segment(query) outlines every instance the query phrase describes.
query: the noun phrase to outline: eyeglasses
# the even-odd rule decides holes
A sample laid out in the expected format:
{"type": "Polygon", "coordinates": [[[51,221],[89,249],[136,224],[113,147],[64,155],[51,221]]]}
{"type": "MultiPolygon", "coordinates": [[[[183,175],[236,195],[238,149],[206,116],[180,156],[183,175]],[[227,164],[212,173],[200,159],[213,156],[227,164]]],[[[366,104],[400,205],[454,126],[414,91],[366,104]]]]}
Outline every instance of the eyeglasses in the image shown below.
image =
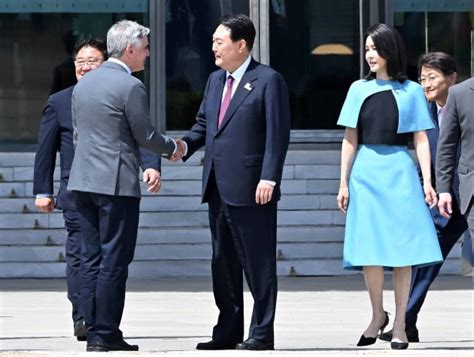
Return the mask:
{"type": "Polygon", "coordinates": [[[418,82],[423,86],[426,84],[431,84],[437,81],[442,77],[439,76],[431,76],[427,77],[422,77],[418,78],[418,82]]]}
{"type": "Polygon", "coordinates": [[[83,67],[87,65],[92,67],[95,66],[99,65],[102,61],[101,59],[90,59],[86,60],[82,59],[79,59],[74,61],[76,67],[83,67]]]}

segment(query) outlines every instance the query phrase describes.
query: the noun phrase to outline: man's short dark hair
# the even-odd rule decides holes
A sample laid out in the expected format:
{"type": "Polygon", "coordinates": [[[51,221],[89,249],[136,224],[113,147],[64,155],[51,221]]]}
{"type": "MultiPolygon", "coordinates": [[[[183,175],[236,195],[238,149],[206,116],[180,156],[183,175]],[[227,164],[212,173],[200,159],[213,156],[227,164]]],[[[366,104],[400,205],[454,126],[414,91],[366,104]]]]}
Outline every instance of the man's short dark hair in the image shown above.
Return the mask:
{"type": "Polygon", "coordinates": [[[444,52],[430,52],[420,56],[418,63],[418,75],[422,74],[420,73],[423,66],[435,69],[441,71],[445,76],[450,75],[457,72],[456,65],[454,58],[450,55],[444,52]]]}
{"type": "Polygon", "coordinates": [[[230,37],[233,42],[241,40],[246,40],[247,48],[250,52],[252,50],[256,34],[256,31],[253,23],[250,18],[246,15],[242,14],[231,14],[221,17],[220,24],[230,30],[230,37]]]}
{"type": "Polygon", "coordinates": [[[78,53],[82,48],[86,47],[90,47],[94,48],[100,52],[102,54],[104,61],[108,59],[107,53],[107,49],[105,41],[99,38],[85,38],[85,39],[78,41],[75,45],[72,55],[74,61],[78,53]]]}
{"type": "MultiPolygon", "coordinates": [[[[366,30],[365,37],[366,38],[370,36],[376,48],[378,55],[385,59],[387,62],[387,74],[391,79],[403,82],[407,79],[406,70],[406,51],[405,46],[401,37],[397,30],[393,27],[383,23],[379,23],[374,25],[373,25],[366,30]]],[[[377,74],[371,72],[364,78],[369,79],[374,79],[377,74]]]]}

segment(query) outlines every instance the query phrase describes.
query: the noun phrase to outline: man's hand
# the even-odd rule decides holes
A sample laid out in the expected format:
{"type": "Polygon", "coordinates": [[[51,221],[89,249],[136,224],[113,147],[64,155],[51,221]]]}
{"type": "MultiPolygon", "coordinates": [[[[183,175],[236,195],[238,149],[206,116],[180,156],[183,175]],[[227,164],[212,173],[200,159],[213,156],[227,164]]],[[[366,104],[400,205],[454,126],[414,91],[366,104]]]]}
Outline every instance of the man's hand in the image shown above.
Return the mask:
{"type": "Polygon", "coordinates": [[[450,218],[452,213],[452,198],[450,193],[440,193],[439,198],[438,206],[440,213],[443,217],[450,218]]]}
{"type": "Polygon", "coordinates": [[[273,186],[268,183],[264,182],[260,182],[257,187],[255,197],[257,205],[258,204],[265,204],[271,201],[272,195],[273,194],[274,186],[273,186]]]}
{"type": "Polygon", "coordinates": [[[151,193],[157,193],[160,191],[161,187],[161,176],[159,171],[151,168],[147,169],[143,172],[143,182],[147,184],[149,186],[148,187],[147,191],[151,193]]]}
{"type": "Polygon", "coordinates": [[[44,212],[49,213],[53,211],[54,209],[54,201],[53,197],[42,197],[40,198],[36,198],[35,202],[35,206],[40,210],[44,212]]]}
{"type": "Polygon", "coordinates": [[[170,161],[175,162],[181,159],[186,153],[186,146],[183,140],[178,138],[175,140],[177,147],[176,152],[170,157],[170,161]]]}

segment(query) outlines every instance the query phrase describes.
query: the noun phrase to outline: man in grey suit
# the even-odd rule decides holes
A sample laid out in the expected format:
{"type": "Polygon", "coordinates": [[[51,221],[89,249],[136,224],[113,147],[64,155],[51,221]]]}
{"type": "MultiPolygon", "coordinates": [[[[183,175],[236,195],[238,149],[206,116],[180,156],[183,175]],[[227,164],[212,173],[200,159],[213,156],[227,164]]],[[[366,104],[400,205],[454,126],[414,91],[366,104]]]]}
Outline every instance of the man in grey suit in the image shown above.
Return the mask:
{"type": "MultiPolygon", "coordinates": [[[[149,53],[148,40],[149,29],[135,22],[123,20],[113,25],[107,33],[107,48],[109,60],[96,70],[89,73],[75,86],[72,98],[72,116],[76,149],[68,187],[73,193],[80,216],[81,231],[83,236],[80,287],[87,333],[87,351],[112,351],[116,350],[137,351],[139,346],[126,344],[119,326],[123,313],[128,266],[133,258],[137,237],[140,195],[139,174],[140,159],[138,154],[139,146],[169,158],[178,159],[184,150],[182,142],[160,135],[151,124],[147,98],[144,84],[130,73],[143,70],[149,53]]],[[[160,183],[160,174],[144,172],[144,181],[150,185],[149,191],[158,191],[160,183]]]]}
{"type": "Polygon", "coordinates": [[[453,211],[452,206],[452,198],[450,193],[450,189],[453,179],[457,160],[458,146],[460,154],[457,170],[459,178],[459,204],[461,213],[466,217],[472,242],[474,235],[474,117],[474,77],[450,88],[443,121],[441,127],[437,153],[436,168],[437,187],[440,196],[438,206],[441,214],[445,217],[450,217],[453,211]]]}

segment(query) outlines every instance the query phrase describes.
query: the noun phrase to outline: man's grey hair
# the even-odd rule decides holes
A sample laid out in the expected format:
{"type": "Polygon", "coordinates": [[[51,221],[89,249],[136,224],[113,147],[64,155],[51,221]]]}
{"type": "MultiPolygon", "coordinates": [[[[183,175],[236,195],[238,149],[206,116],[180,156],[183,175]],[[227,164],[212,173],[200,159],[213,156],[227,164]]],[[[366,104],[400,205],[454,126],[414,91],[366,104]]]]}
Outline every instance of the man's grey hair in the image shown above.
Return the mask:
{"type": "Polygon", "coordinates": [[[107,35],[107,50],[109,57],[120,58],[123,54],[126,48],[129,44],[135,47],[140,44],[140,40],[147,36],[150,32],[150,29],[146,27],[141,25],[136,22],[128,20],[121,20],[116,23],[108,30],[107,35]]]}

